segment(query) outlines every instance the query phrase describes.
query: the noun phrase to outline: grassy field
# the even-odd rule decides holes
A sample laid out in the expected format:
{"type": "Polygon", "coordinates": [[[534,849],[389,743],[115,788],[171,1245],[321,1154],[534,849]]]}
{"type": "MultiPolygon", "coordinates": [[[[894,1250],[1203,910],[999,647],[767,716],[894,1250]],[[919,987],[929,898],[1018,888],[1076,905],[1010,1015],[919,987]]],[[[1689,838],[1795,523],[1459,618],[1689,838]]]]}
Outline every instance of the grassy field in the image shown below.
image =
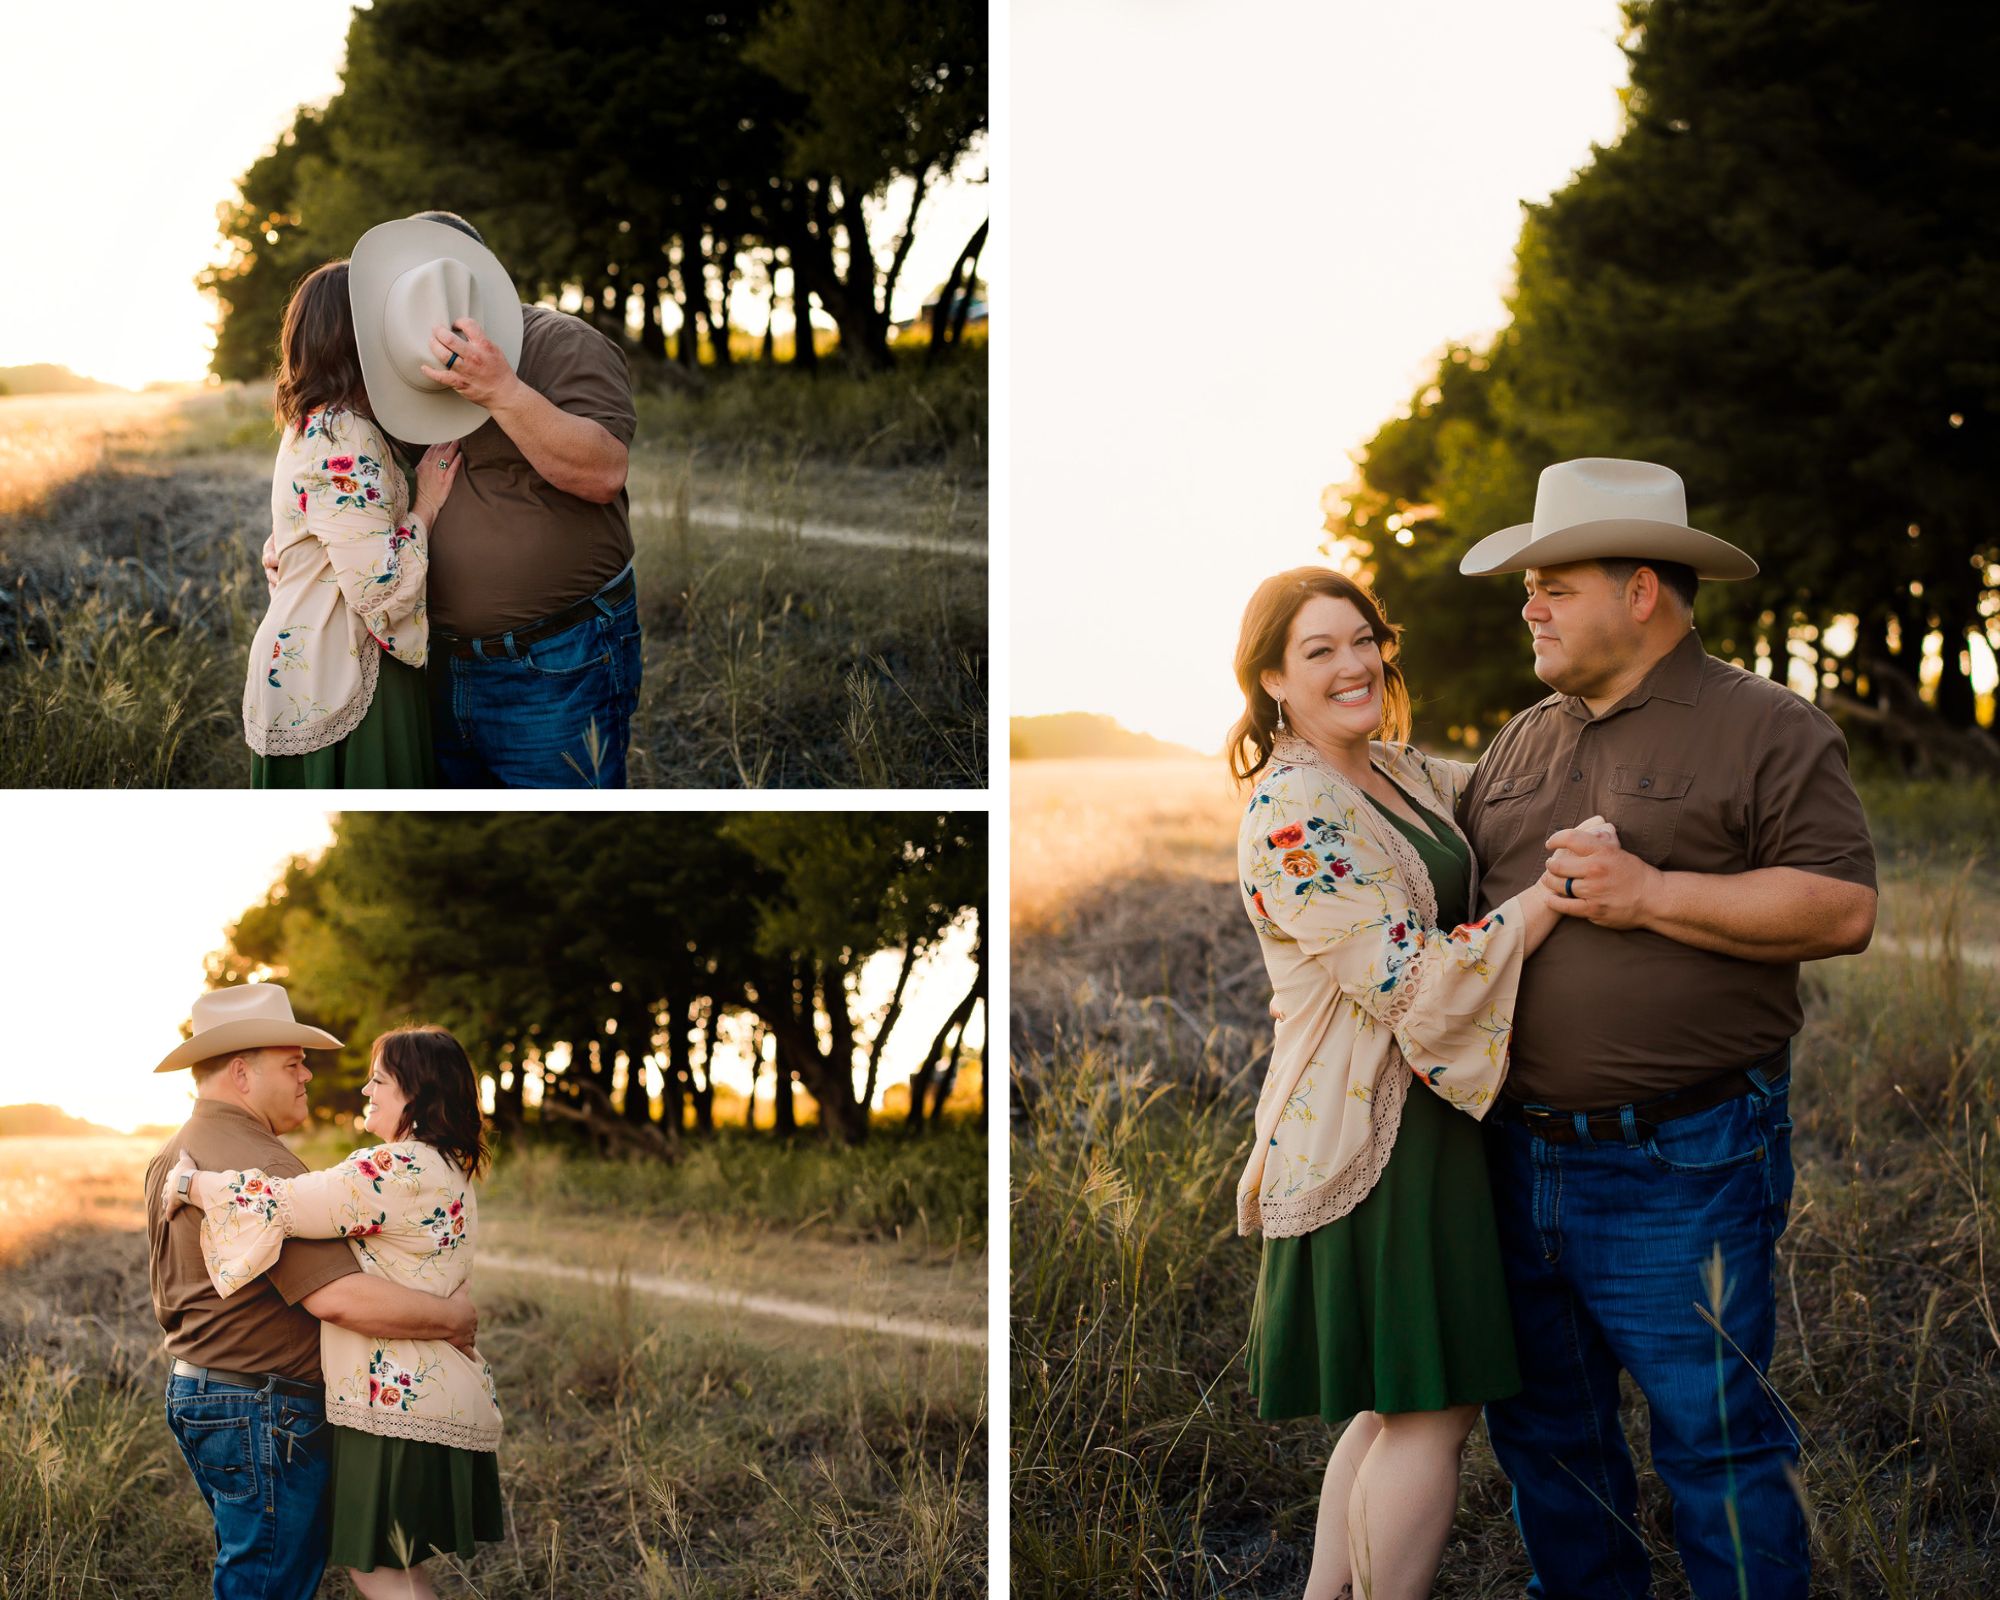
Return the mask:
{"type": "MultiPolygon", "coordinates": [[[[987,759],[985,368],[976,356],[928,375],[913,366],[866,383],[830,371],[816,382],[749,370],[694,392],[643,395],[629,482],[647,668],[630,751],[633,784],[660,787],[983,786],[987,759]]],[[[139,396],[0,397],[0,786],[244,786],[250,767],[239,724],[244,655],[265,603],[255,553],[269,531],[269,471],[275,443],[264,393],[235,386],[139,396]]]]}
{"type": "MultiPolygon", "coordinates": [[[[628,1167],[578,1180],[574,1165],[532,1153],[503,1164],[482,1190],[481,1249],[532,1263],[543,1258],[602,1272],[604,1282],[579,1284],[538,1275],[533,1269],[476,1269],[474,1293],[481,1310],[480,1346],[497,1373],[507,1423],[500,1457],[509,1537],[462,1566],[434,1561],[440,1594],[501,1599],[573,1594],[659,1600],[659,1597],[984,1596],[986,1550],[985,1349],[664,1300],[634,1286],[649,1274],[746,1287],[829,1309],[887,1312],[965,1328],[983,1327],[986,1294],[984,1247],[949,1198],[938,1228],[861,1221],[820,1208],[782,1221],[734,1215],[712,1202],[712,1180],[696,1175],[677,1206],[670,1186],[628,1167]]],[[[212,1539],[197,1496],[161,1417],[162,1359],[146,1288],[144,1237],[113,1225],[50,1231],[35,1175],[58,1162],[112,1209],[128,1205],[149,1148],[143,1141],[0,1141],[0,1217],[39,1217],[0,1241],[0,1596],[191,1600],[207,1594],[212,1539]]],[[[828,1153],[807,1144],[764,1154],[768,1166],[799,1164],[787,1187],[803,1197],[822,1192],[828,1153]]],[[[940,1169],[970,1166],[984,1141],[927,1140],[928,1160],[940,1169]]],[[[983,1153],[976,1168],[944,1181],[935,1192],[965,1199],[983,1193],[983,1153]]]]}
{"type": "MultiPolygon", "coordinates": [[[[1269,1036],[1264,969],[1234,889],[1235,795],[1209,766],[1151,763],[1142,782],[1109,783],[1100,763],[1031,761],[1013,769],[1013,1033],[1017,1079],[1012,1149],[1012,1556],[1015,1595],[1293,1596],[1303,1583],[1330,1430],[1315,1422],[1264,1424],[1254,1416],[1240,1362],[1259,1250],[1235,1234],[1230,1205],[1269,1036]]],[[[1802,1426],[1818,1596],[1957,1597],[1989,1593],[2000,1550],[2000,1333],[1991,1263],[2000,1258],[2000,915],[1996,864],[1968,847],[2000,837],[2000,795],[1936,788],[1866,795],[1885,842],[1885,891],[1877,945],[1863,957],[1807,967],[1808,1022],[1797,1046],[1792,1104],[1798,1177],[1790,1227],[1780,1248],[1779,1340],[1772,1380],[1802,1426]]],[[[1461,1501],[1436,1593],[1454,1600],[1519,1593],[1529,1574],[1482,1427],[1468,1451],[1461,1501]]],[[[1656,1558],[1656,1596],[1685,1596],[1664,1490],[1645,1468],[1643,1409],[1628,1387],[1624,1417],[1642,1464],[1642,1531],[1656,1558]]]]}

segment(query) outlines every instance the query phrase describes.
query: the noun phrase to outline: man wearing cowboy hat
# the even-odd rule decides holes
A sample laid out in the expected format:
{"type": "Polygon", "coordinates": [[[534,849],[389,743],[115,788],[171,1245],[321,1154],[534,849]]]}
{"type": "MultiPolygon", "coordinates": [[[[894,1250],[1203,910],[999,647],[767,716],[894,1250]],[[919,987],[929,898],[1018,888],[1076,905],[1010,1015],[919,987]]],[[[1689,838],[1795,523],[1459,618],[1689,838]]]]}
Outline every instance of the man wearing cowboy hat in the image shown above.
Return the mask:
{"type": "Polygon", "coordinates": [[[200,1211],[184,1205],[169,1219],[162,1184],[184,1149],[204,1171],[261,1169],[275,1176],[297,1176],[308,1170],[277,1137],[307,1120],[305,1048],[339,1048],[341,1040],[294,1020],[287,993],[275,984],[246,984],[206,993],[194,1002],[192,1036],[160,1061],[157,1073],[192,1068],[197,1093],[193,1114],[153,1157],[146,1174],[151,1290],[171,1364],[166,1399],[169,1425],[216,1523],[215,1595],[221,1600],[285,1600],[314,1594],[327,1558],[328,1531],[324,1510],[331,1450],[320,1361],[320,1321],[369,1334],[441,1339],[471,1350],[478,1318],[463,1294],[446,1299],[363,1274],[346,1241],[290,1239],[269,1271],[224,1301],[215,1294],[203,1260],[200,1211]]]}
{"type": "Polygon", "coordinates": [[[436,210],[371,228],[352,250],[348,288],[369,407],[388,435],[411,446],[461,440],[463,478],[430,532],[428,605],[433,736],[440,780],[447,787],[622,787],[641,674],[641,647],[626,480],[636,416],[625,358],[614,342],[579,318],[519,301],[510,277],[469,222],[436,210]]]}
{"type": "Polygon", "coordinates": [[[1647,1595],[1650,1563],[1638,1531],[1636,1477],[1618,1421],[1619,1371],[1628,1372],[1649,1401],[1653,1461],[1672,1493],[1675,1537],[1696,1596],[1805,1600],[1808,1532],[1794,1487],[1798,1444],[1764,1381],[1775,1337],[1773,1255],[1790,1197],[1789,1042],[1802,1023],[1798,963],[1866,948],[1877,904],[1873,849],[1835,723],[1782,685],[1708,656],[1691,621],[1697,582],[1749,578],[1758,568],[1742,550],[1688,526],[1683,483],[1664,466],[1584,458],[1542,472],[1532,522],[1487,536],[1460,563],[1467,575],[1522,573],[1537,676],[1554,692],[1505,725],[1479,763],[1458,814],[1481,862],[1481,914],[1540,879],[1568,915],[1523,972],[1506,1086],[1486,1127],[1524,1391],[1486,1411],[1536,1577],[1528,1592],[1555,1600],[1647,1595]],[[1617,828],[1615,844],[1577,827],[1599,812],[1617,828]]]}

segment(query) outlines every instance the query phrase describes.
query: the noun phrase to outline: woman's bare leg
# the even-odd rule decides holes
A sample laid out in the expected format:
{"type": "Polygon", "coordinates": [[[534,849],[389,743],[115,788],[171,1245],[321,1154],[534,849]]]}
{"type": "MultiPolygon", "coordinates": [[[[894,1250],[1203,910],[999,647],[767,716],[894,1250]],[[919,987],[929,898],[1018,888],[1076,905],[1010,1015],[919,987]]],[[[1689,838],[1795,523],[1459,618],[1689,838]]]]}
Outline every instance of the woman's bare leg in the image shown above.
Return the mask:
{"type": "Polygon", "coordinates": [[[438,1600],[420,1562],[406,1570],[381,1567],[367,1573],[348,1568],[348,1574],[356,1589],[367,1600],[438,1600]]]}
{"type": "Polygon", "coordinates": [[[1372,1600],[1421,1600],[1430,1593],[1457,1505],[1461,1451],[1480,1408],[1475,1405],[1434,1411],[1384,1415],[1379,1435],[1360,1464],[1350,1505],[1350,1538],[1356,1594],[1372,1600]]]}
{"type": "Polygon", "coordinates": [[[1382,1418],[1372,1411],[1357,1414],[1343,1430],[1324,1476],[1310,1569],[1302,1600],[1349,1600],[1354,1593],[1349,1542],[1349,1510],[1357,1472],[1381,1430],[1382,1418]]]}

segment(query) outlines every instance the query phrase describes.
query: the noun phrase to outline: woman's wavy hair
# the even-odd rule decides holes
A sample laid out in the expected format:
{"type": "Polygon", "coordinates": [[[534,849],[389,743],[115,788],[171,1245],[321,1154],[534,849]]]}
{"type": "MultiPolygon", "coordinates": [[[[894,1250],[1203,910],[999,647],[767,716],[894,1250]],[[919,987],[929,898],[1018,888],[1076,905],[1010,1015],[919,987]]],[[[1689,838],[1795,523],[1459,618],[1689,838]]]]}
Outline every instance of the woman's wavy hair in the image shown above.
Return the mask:
{"type": "Polygon", "coordinates": [[[309,414],[334,405],[367,412],[367,398],[349,296],[349,263],[345,259],[326,263],[302,279],[294,289],[284,314],[280,345],[280,366],[274,393],[274,409],[280,429],[301,425],[309,414]]]}
{"type": "Polygon", "coordinates": [[[1384,667],[1382,737],[1394,744],[1407,743],[1411,728],[1411,705],[1406,682],[1396,656],[1401,630],[1390,624],[1379,603],[1365,587],[1331,569],[1307,565],[1275,574],[1258,585],[1245,609],[1235,655],[1235,674],[1245,700],[1245,710],[1229,732],[1224,753],[1238,782],[1249,782],[1268,763],[1275,738],[1277,703],[1260,682],[1265,670],[1282,670],[1292,621],[1309,599],[1319,596],[1349,600],[1361,614],[1381,651],[1384,667]]]}
{"type": "Polygon", "coordinates": [[[466,1052],[455,1036],[441,1026],[427,1025],[395,1029],[378,1036],[371,1048],[371,1056],[406,1096],[404,1136],[420,1139],[442,1152],[470,1177],[477,1177],[489,1159],[476,1076],[466,1052]]]}

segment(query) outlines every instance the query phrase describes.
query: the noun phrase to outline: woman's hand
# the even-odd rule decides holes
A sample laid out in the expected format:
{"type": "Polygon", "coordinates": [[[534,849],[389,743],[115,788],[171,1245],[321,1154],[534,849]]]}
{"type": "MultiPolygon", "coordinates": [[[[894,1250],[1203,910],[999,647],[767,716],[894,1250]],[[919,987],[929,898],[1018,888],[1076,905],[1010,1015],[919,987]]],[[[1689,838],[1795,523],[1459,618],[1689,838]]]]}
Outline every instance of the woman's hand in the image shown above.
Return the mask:
{"type": "Polygon", "coordinates": [[[432,523],[456,483],[462,460],[458,440],[428,447],[418,464],[415,476],[414,515],[428,524],[432,523]]]}
{"type": "Polygon", "coordinates": [[[182,1148],[178,1161],[166,1174],[163,1183],[162,1194],[166,1217],[171,1218],[183,1205],[191,1203],[182,1199],[178,1190],[178,1181],[183,1174],[196,1174],[200,1170],[189,1153],[182,1148]]]}
{"type": "Polygon", "coordinates": [[[277,549],[277,537],[275,529],[263,546],[261,560],[268,587],[275,591],[280,575],[280,564],[277,549]]]}

